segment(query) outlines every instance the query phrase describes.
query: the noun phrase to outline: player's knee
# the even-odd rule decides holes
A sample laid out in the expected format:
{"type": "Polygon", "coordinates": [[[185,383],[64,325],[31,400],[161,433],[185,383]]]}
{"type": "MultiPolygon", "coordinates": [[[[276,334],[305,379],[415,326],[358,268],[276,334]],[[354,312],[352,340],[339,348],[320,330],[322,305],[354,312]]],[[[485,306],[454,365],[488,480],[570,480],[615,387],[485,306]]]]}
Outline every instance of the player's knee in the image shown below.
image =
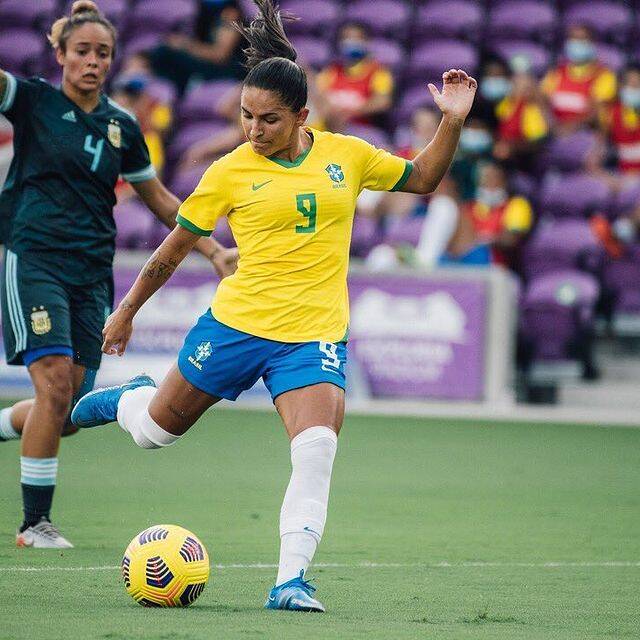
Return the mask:
{"type": "Polygon", "coordinates": [[[73,378],[72,363],[69,358],[55,357],[38,360],[38,367],[31,370],[37,399],[48,406],[49,410],[55,415],[66,416],[72,401],[73,393],[73,378]]]}

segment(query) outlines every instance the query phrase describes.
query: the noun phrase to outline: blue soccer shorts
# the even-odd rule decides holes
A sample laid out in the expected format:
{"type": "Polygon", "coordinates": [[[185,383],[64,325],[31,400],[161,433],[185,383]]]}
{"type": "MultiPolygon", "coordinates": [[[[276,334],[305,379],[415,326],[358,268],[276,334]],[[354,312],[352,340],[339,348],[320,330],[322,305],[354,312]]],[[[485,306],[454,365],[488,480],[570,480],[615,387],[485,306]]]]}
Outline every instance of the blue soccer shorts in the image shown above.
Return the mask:
{"type": "Polygon", "coordinates": [[[184,378],[195,387],[213,396],[233,400],[262,378],[273,399],[287,391],[315,384],[328,382],[345,389],[346,342],[332,343],[319,341],[298,343],[285,343],[257,337],[234,329],[217,321],[209,309],[199,319],[187,336],[178,357],[178,367],[184,378]]]}

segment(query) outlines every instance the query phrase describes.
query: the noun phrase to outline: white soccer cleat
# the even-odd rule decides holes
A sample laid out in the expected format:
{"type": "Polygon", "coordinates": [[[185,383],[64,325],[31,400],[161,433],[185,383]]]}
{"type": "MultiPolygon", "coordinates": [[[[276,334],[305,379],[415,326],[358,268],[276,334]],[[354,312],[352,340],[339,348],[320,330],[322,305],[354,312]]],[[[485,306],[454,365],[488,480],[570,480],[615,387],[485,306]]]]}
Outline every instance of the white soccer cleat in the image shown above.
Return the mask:
{"type": "Polygon", "coordinates": [[[18,532],[16,536],[16,546],[21,547],[44,548],[55,548],[60,549],[69,548],[73,548],[73,545],[61,535],[58,529],[48,520],[43,516],[38,523],[29,527],[22,532],[18,532]]]}

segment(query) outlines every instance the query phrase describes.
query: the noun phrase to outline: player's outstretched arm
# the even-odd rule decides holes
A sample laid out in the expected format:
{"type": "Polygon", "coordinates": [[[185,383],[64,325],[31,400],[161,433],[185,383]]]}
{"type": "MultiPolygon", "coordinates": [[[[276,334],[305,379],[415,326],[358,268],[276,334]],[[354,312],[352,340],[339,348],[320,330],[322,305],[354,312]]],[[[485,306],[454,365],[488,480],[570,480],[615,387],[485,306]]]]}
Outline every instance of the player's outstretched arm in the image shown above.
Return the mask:
{"type": "MultiPolygon", "coordinates": [[[[152,212],[164,225],[171,229],[176,228],[176,216],[181,202],[172,192],[168,190],[158,178],[154,178],[133,184],[134,189],[152,212]]],[[[236,248],[226,248],[213,238],[209,237],[200,237],[193,248],[203,255],[212,263],[221,279],[234,273],[237,267],[238,253],[236,248]]]]}
{"type": "Polygon", "coordinates": [[[103,342],[102,351],[107,354],[123,355],[133,330],[133,320],[137,312],[142,306],[170,277],[201,237],[180,226],[176,226],[145,264],[134,283],[117,308],[107,319],[103,332],[103,342]]]}
{"type": "Polygon", "coordinates": [[[462,70],[451,69],[443,74],[443,88],[441,93],[433,84],[427,85],[443,116],[434,138],[413,161],[413,171],[401,191],[423,194],[430,193],[436,189],[449,167],[456,150],[463,124],[472,106],[477,87],[477,81],[462,70]]]}

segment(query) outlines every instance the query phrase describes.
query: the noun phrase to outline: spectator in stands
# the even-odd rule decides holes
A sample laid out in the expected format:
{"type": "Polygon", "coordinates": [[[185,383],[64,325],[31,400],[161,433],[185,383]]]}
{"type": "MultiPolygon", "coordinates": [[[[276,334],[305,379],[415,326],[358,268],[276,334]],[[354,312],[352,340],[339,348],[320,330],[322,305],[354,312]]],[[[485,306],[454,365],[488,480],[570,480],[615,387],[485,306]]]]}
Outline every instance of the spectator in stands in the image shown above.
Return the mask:
{"type": "Polygon", "coordinates": [[[531,170],[533,161],[541,143],[547,136],[549,132],[543,101],[535,78],[529,71],[526,59],[524,64],[518,62],[511,78],[507,92],[496,104],[495,109],[497,120],[496,141],[493,152],[496,159],[510,162],[511,168],[518,168],[525,171],[531,170]]]}
{"type": "Polygon", "coordinates": [[[369,49],[369,35],[365,26],[357,23],[346,23],[340,30],[338,41],[339,59],[319,73],[317,79],[317,89],[324,97],[323,118],[328,129],[332,131],[342,131],[348,123],[374,124],[386,114],[392,105],[394,84],[391,72],[371,55],[369,49]]]}
{"type": "Polygon", "coordinates": [[[242,15],[237,0],[201,0],[194,37],[177,33],[170,35],[166,43],[148,52],[150,63],[155,75],[166,78],[175,84],[178,90],[182,94],[190,82],[226,78],[242,79],[245,74],[240,33],[234,28],[233,23],[242,21],[242,15]]]}
{"type": "Polygon", "coordinates": [[[597,52],[591,31],[584,26],[575,25],[569,29],[564,49],[566,60],[556,68],[548,72],[542,82],[542,91],[547,100],[554,119],[554,129],[559,132],[574,129],[584,124],[596,124],[602,107],[614,99],[616,92],[616,81],[615,74],[597,60],[597,52]]]}
{"type": "Polygon", "coordinates": [[[621,86],[617,100],[607,111],[603,120],[604,127],[615,150],[618,168],[623,174],[640,173],[640,66],[633,65],[626,68],[622,74],[621,81],[621,86]]]}
{"type": "Polygon", "coordinates": [[[533,215],[530,203],[522,196],[509,194],[506,174],[503,168],[495,162],[484,162],[479,169],[479,183],[474,200],[460,205],[450,194],[439,194],[432,198],[427,211],[427,216],[417,251],[418,261],[429,268],[439,264],[456,264],[477,265],[500,264],[512,267],[516,266],[517,251],[532,225],[533,215]]]}
{"type": "Polygon", "coordinates": [[[488,60],[484,65],[479,85],[478,93],[469,117],[479,119],[487,123],[491,129],[495,129],[499,123],[496,114],[496,106],[508,95],[511,90],[511,80],[509,68],[502,60],[494,58],[488,60]]]}

